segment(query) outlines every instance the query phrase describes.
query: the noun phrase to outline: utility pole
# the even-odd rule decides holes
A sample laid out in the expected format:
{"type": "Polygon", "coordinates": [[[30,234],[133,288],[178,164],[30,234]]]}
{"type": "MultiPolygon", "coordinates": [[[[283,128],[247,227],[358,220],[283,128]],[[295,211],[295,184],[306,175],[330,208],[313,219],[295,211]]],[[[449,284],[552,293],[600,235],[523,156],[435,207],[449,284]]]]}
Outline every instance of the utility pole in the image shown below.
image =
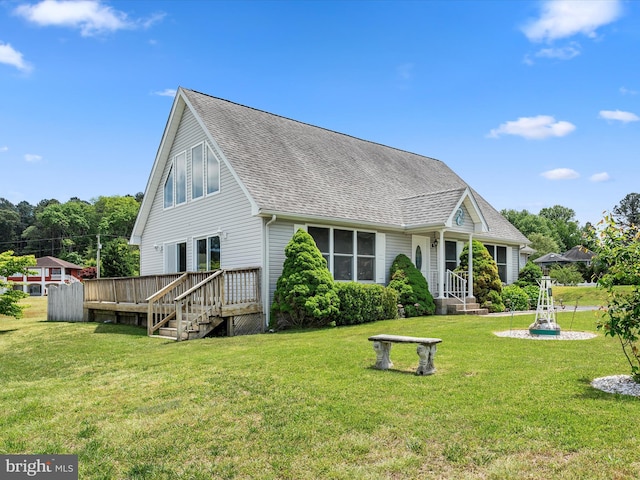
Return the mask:
{"type": "Polygon", "coordinates": [[[97,237],[97,257],[96,262],[97,260],[96,269],[96,273],[98,280],[100,277],[100,264],[101,260],[100,255],[102,246],[100,242],[100,234],[98,234],[97,237]]]}

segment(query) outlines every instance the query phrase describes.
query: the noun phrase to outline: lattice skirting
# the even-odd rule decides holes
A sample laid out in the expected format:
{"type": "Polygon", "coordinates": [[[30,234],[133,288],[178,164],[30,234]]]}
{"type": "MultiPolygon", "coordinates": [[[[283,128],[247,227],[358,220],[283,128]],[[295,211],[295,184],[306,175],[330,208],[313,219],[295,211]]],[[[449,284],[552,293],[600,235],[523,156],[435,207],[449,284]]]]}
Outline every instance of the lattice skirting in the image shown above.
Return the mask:
{"type": "Polygon", "coordinates": [[[264,332],[264,317],[262,313],[256,313],[254,314],[238,315],[233,318],[233,327],[234,335],[246,335],[262,333],[264,332]]]}

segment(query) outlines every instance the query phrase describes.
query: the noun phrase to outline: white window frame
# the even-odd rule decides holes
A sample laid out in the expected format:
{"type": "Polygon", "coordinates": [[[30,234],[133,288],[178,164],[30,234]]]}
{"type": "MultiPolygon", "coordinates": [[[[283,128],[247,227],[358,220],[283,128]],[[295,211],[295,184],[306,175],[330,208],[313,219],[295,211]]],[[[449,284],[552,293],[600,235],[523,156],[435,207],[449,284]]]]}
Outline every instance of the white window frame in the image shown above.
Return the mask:
{"type": "Polygon", "coordinates": [[[163,269],[165,274],[178,273],[184,273],[179,269],[178,258],[178,245],[185,244],[185,271],[188,271],[188,243],[187,239],[179,239],[179,240],[163,243],[163,250],[164,253],[163,258],[163,269]],[[170,263],[174,263],[171,266],[170,263]]]}
{"type": "Polygon", "coordinates": [[[210,254],[211,248],[209,240],[214,237],[217,237],[220,245],[220,264],[219,268],[223,267],[222,266],[222,247],[221,236],[217,233],[213,233],[213,234],[194,237],[193,242],[193,267],[194,271],[210,271],[208,270],[200,270],[199,265],[199,257],[198,242],[204,240],[206,241],[206,253],[207,257],[206,261],[208,267],[211,262],[210,254]]]}
{"type": "Polygon", "coordinates": [[[205,147],[204,148],[203,167],[204,165],[203,178],[205,185],[204,190],[205,196],[215,195],[220,193],[221,187],[221,162],[214,150],[208,143],[204,142],[205,147]],[[216,167],[217,171],[217,189],[210,192],[209,171],[210,166],[209,161],[210,157],[215,160],[216,167]]]}
{"type": "Polygon", "coordinates": [[[206,150],[204,142],[200,142],[189,149],[190,154],[191,188],[191,200],[195,201],[205,197],[207,188],[206,183],[206,157],[205,150],[206,150]],[[201,193],[199,196],[195,196],[194,191],[197,184],[195,181],[194,173],[197,169],[201,174],[201,184],[199,185],[201,189],[201,193]],[[199,169],[194,168],[194,157],[193,153],[196,148],[201,148],[201,163],[199,169]]]}
{"type": "Polygon", "coordinates": [[[308,228],[318,228],[329,230],[329,252],[320,252],[329,256],[328,265],[329,270],[335,279],[335,274],[334,261],[336,256],[340,257],[348,256],[352,256],[351,264],[352,280],[335,280],[339,282],[355,281],[359,283],[376,283],[379,268],[378,254],[379,256],[378,242],[380,241],[379,234],[375,231],[371,230],[337,227],[322,225],[309,224],[305,226],[308,233],[308,228]],[[339,253],[335,253],[334,242],[334,230],[350,231],[352,234],[353,253],[349,255],[339,253]],[[358,233],[369,233],[374,235],[374,254],[370,255],[358,254],[358,247],[357,243],[358,237],[358,233]],[[371,279],[358,279],[358,257],[363,258],[371,258],[373,261],[373,270],[371,279]]]}
{"type": "Polygon", "coordinates": [[[505,272],[505,278],[500,280],[504,283],[507,283],[509,279],[509,248],[504,245],[488,244],[484,244],[485,248],[488,250],[490,255],[495,262],[498,268],[498,274],[500,271],[500,266],[504,266],[505,272]],[[497,253],[498,248],[505,248],[505,263],[498,263],[497,253]]]}

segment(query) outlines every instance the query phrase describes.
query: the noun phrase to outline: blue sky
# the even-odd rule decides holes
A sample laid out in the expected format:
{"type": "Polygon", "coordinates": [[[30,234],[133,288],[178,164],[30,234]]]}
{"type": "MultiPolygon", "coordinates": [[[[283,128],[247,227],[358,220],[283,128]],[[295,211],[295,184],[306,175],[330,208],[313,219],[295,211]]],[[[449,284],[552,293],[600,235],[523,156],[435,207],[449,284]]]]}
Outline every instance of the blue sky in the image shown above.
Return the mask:
{"type": "Polygon", "coordinates": [[[598,221],[627,194],[640,191],[640,4],[636,1],[338,1],[38,1],[0,0],[0,195],[14,203],[52,198],[65,202],[74,195],[87,200],[102,195],[134,194],[144,190],[178,85],[315,125],[442,160],[498,209],[509,208],[534,212],[557,204],[574,209],[581,224],[598,221]]]}

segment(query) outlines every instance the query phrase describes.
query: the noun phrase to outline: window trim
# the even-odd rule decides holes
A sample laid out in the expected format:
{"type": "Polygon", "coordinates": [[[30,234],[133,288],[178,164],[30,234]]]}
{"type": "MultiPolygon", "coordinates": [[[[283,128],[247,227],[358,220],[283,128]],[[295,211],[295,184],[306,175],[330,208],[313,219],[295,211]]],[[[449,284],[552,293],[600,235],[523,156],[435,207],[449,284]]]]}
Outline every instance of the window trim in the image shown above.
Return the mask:
{"type": "Polygon", "coordinates": [[[378,232],[372,230],[348,228],[314,224],[307,224],[306,229],[312,228],[325,229],[329,230],[329,252],[320,252],[323,256],[328,255],[329,258],[327,266],[332,276],[336,282],[345,282],[354,281],[360,283],[376,283],[378,263],[378,251],[377,247],[378,239],[378,232]],[[352,233],[352,254],[340,253],[335,253],[334,236],[335,230],[348,231],[352,233]],[[352,278],[348,280],[339,279],[335,279],[335,256],[340,257],[351,257],[351,268],[352,278]],[[367,254],[358,254],[358,233],[368,233],[373,234],[374,238],[373,255],[367,254]],[[372,272],[371,279],[358,279],[358,258],[368,258],[372,260],[372,272]]]}
{"type": "Polygon", "coordinates": [[[204,150],[203,163],[204,196],[206,197],[209,196],[219,194],[221,190],[221,162],[218,156],[214,151],[214,149],[206,142],[202,142],[205,146],[204,150]],[[214,191],[209,191],[209,152],[215,161],[217,166],[217,189],[214,191]]]}
{"type": "Polygon", "coordinates": [[[206,262],[208,267],[211,263],[210,254],[211,250],[210,241],[211,238],[217,237],[220,248],[219,254],[220,256],[219,262],[220,264],[218,268],[222,268],[222,240],[221,235],[217,233],[212,233],[214,234],[202,235],[193,238],[193,249],[194,253],[193,258],[193,267],[194,271],[198,272],[203,271],[211,271],[208,269],[204,270],[200,270],[199,265],[199,257],[198,242],[205,240],[206,242],[206,254],[207,255],[206,262]]]}
{"type": "Polygon", "coordinates": [[[190,159],[189,163],[190,167],[191,201],[196,201],[206,197],[206,191],[207,187],[206,182],[206,165],[205,142],[203,141],[189,148],[190,159]],[[196,197],[194,194],[194,189],[196,185],[194,181],[194,167],[193,158],[194,160],[193,151],[199,147],[202,149],[201,164],[199,170],[202,174],[200,187],[203,189],[200,195],[196,197]]]}

